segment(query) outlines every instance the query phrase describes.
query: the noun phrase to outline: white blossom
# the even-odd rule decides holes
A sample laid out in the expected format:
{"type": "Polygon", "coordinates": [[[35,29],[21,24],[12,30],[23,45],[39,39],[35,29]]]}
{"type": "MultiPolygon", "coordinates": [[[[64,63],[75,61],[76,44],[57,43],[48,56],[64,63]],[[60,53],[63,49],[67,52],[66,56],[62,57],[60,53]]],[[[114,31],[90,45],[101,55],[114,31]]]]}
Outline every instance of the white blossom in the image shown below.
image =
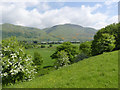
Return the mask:
{"type": "Polygon", "coordinates": [[[7,76],[7,72],[6,73],[5,71],[4,76],[7,76]]]}

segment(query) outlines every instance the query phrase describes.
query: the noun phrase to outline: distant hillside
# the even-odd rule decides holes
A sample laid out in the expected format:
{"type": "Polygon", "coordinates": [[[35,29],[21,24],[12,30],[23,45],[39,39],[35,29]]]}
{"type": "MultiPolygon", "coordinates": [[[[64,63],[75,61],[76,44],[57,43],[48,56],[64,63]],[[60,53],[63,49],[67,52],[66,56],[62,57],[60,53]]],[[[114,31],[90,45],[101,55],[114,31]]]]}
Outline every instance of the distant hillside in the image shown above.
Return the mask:
{"type": "Polygon", "coordinates": [[[84,27],[78,25],[70,24],[58,25],[48,28],[46,28],[42,30],[37,28],[27,27],[21,26],[5,23],[6,24],[2,24],[2,37],[3,39],[6,38],[13,36],[16,36],[18,40],[35,40],[50,41],[56,40],[57,41],[59,40],[72,41],[72,40],[77,41],[79,40],[80,41],[92,40],[94,35],[96,32],[96,30],[92,28],[84,27]]]}
{"type": "Polygon", "coordinates": [[[2,37],[3,39],[6,38],[13,36],[16,36],[18,40],[41,40],[45,41],[49,39],[53,40],[57,40],[56,39],[52,37],[47,34],[45,34],[47,33],[42,30],[36,28],[28,27],[21,26],[5,23],[7,24],[2,24],[2,37]]]}
{"type": "Polygon", "coordinates": [[[78,25],[70,24],[66,24],[62,25],[57,25],[50,28],[43,29],[45,30],[47,34],[52,35],[55,37],[59,38],[63,40],[69,40],[67,41],[71,40],[75,40],[84,41],[93,39],[93,37],[96,32],[96,30],[92,28],[84,27],[78,25]]]}

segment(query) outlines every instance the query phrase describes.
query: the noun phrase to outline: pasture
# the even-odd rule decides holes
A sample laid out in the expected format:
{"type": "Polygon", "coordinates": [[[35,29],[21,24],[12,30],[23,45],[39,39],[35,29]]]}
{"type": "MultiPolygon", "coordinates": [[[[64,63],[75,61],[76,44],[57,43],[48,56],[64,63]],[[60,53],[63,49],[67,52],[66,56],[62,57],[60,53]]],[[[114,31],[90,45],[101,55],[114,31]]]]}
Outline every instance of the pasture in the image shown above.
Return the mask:
{"type": "Polygon", "coordinates": [[[118,51],[114,51],[112,52],[106,53],[88,58],[73,64],[54,71],[49,74],[39,77],[37,77],[31,81],[24,82],[20,83],[20,82],[13,85],[7,86],[4,87],[7,88],[41,88],[118,88],[118,51]]]}
{"type": "MultiPolygon", "coordinates": [[[[43,62],[42,67],[47,66],[53,66],[55,60],[51,59],[51,57],[50,57],[55,51],[57,46],[62,45],[60,44],[53,44],[52,48],[51,46],[50,48],[49,45],[45,45],[45,48],[33,48],[27,49],[25,50],[27,54],[32,55],[30,56],[34,57],[34,52],[39,52],[43,58],[43,62]],[[49,47],[49,48],[48,49],[48,47],[49,47]]],[[[79,48],[79,45],[81,44],[72,44],[78,47],[79,48]]],[[[80,49],[78,49],[78,50],[79,50],[80,49]]]]}

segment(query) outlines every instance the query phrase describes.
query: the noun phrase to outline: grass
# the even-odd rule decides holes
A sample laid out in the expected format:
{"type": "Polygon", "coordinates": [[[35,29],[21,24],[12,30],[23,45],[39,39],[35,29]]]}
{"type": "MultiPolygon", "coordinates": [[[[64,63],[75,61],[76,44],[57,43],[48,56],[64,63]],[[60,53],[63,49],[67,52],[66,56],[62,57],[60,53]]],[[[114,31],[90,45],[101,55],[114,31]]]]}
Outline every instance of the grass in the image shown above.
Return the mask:
{"type": "Polygon", "coordinates": [[[53,66],[54,62],[53,58],[52,60],[50,56],[55,52],[55,48],[32,48],[30,49],[26,49],[26,53],[30,54],[33,58],[34,56],[34,52],[36,51],[40,53],[43,58],[43,62],[42,67],[47,66],[53,66]]]}
{"type": "MultiPolygon", "coordinates": [[[[2,85],[0,85],[0,90],[2,90],[2,85]]],[[[0,84],[1,84],[1,83],[0,82],[0,84]]]]}
{"type": "Polygon", "coordinates": [[[113,51],[115,52],[104,53],[104,54],[92,57],[89,58],[79,62],[71,65],[69,66],[64,67],[58,70],[54,71],[49,74],[39,77],[36,78],[31,81],[25,82],[20,83],[20,82],[15,84],[15,85],[6,86],[5,88],[118,88],[118,51],[113,51]]]}
{"type": "MultiPolygon", "coordinates": [[[[36,51],[40,53],[43,58],[43,62],[42,67],[47,66],[53,66],[55,60],[51,59],[51,57],[50,57],[55,51],[57,46],[61,45],[59,44],[54,44],[53,47],[47,48],[49,45],[44,45],[47,47],[45,48],[36,48],[26,49],[26,53],[30,54],[33,58],[34,56],[34,52],[36,51]]],[[[72,44],[78,47],[76,48],[79,48],[79,44],[72,44]]]]}

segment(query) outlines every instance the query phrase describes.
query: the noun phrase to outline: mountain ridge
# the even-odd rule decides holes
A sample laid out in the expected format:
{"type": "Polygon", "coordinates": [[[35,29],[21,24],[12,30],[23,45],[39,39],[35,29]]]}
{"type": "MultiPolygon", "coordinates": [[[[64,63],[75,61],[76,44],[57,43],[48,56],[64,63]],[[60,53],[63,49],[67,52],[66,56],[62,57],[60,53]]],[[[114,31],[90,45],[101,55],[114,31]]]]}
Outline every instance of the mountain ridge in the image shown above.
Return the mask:
{"type": "Polygon", "coordinates": [[[42,29],[37,28],[33,27],[29,27],[17,25],[7,23],[0,25],[1,27],[2,25],[2,31],[3,39],[11,36],[15,36],[19,39],[18,40],[26,39],[24,40],[37,40],[48,41],[52,41],[57,40],[55,41],[64,40],[68,41],[75,40],[84,41],[88,40],[92,40],[93,38],[93,37],[97,31],[96,29],[88,27],[84,27],[79,25],[73,24],[63,24],[57,25],[50,27],[42,29]]]}

